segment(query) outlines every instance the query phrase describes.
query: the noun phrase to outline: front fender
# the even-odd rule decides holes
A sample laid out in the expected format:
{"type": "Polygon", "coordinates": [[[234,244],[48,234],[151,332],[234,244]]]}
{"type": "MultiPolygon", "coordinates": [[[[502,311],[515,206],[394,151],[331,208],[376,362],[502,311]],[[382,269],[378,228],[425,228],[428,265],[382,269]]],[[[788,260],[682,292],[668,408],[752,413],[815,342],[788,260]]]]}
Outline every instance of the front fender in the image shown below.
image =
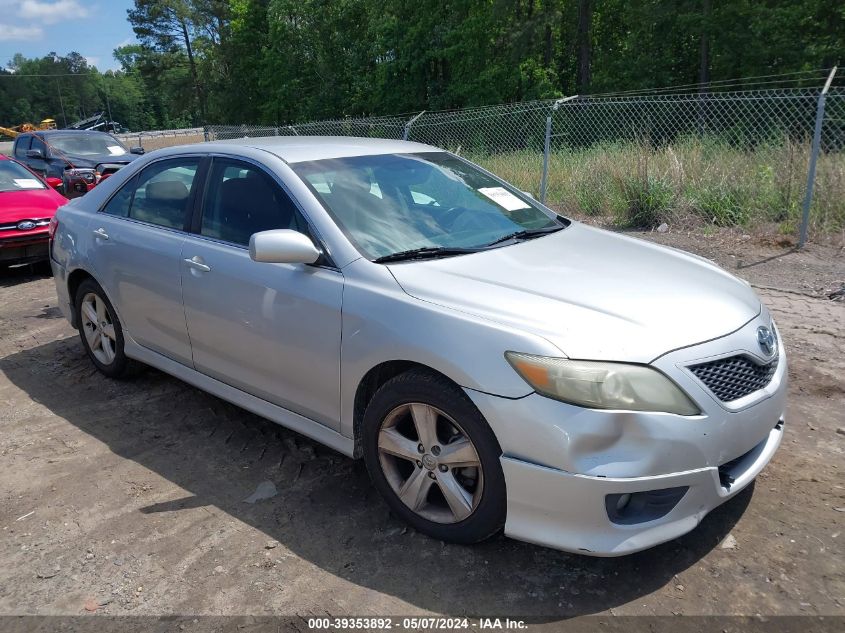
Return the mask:
{"type": "Polygon", "coordinates": [[[427,366],[445,375],[462,387],[508,398],[522,398],[534,390],[513,370],[504,357],[504,351],[516,350],[539,355],[562,356],[561,350],[542,337],[514,329],[507,326],[410,297],[401,288],[386,267],[375,265],[363,258],[344,268],[346,283],[344,288],[341,357],[341,432],[348,437],[354,437],[354,400],[359,383],[371,368],[388,361],[410,361],[427,366]]]}

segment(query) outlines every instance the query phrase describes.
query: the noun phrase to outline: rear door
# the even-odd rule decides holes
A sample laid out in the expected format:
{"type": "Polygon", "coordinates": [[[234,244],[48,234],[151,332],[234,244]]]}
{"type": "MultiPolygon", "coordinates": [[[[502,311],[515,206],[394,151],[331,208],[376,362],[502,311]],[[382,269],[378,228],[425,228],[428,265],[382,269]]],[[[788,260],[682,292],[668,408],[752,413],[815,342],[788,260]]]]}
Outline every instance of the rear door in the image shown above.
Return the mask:
{"type": "Polygon", "coordinates": [[[194,155],[156,161],[146,167],[118,191],[88,225],[94,239],[91,258],[96,277],[103,286],[116,309],[125,328],[136,343],[189,366],[192,362],[181,293],[180,258],[195,197],[202,181],[201,167],[205,164],[202,157],[194,155]]]}
{"type": "Polygon", "coordinates": [[[339,430],[340,347],[343,276],[339,270],[323,265],[257,263],[248,257],[249,236],[263,230],[282,228],[309,233],[308,225],[287,192],[260,166],[251,162],[215,157],[209,172],[205,198],[192,235],[187,238],[182,249],[182,291],[196,370],[251,394],[339,430]]]}

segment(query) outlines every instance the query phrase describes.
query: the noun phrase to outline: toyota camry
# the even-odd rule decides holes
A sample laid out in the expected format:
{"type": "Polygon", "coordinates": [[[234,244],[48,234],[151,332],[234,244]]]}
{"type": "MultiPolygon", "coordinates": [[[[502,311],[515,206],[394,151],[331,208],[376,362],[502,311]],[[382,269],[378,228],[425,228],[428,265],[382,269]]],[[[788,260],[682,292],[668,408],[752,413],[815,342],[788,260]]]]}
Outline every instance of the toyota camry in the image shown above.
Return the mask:
{"type": "Polygon", "coordinates": [[[52,229],[51,258],[60,303],[94,365],[109,378],[127,377],[140,362],[156,368],[365,462],[373,483],[393,512],[421,532],[444,541],[474,543],[502,531],[511,537],[569,551],[608,557],[639,551],[691,531],[709,512],[748,486],[774,455],[783,435],[787,368],[783,346],[770,313],[747,284],[703,258],[573,222],[460,156],[424,144],[380,139],[296,137],[238,140],[164,149],[141,157],[59,211],[52,229]]]}

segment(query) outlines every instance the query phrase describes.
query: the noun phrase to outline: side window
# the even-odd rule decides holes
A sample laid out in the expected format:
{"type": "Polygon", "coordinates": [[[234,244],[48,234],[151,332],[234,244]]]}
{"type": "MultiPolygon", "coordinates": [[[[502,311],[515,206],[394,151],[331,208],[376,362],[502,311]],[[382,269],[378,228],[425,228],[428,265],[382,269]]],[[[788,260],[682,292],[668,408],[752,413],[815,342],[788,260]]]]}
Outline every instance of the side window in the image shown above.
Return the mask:
{"type": "Polygon", "coordinates": [[[20,136],[16,141],[14,152],[16,158],[22,159],[26,159],[26,153],[30,148],[30,144],[32,139],[32,135],[20,136]]]}
{"type": "Polygon", "coordinates": [[[266,173],[251,164],[227,159],[214,159],[203,208],[200,235],[247,246],[251,234],[265,230],[282,229],[305,230],[305,224],[289,197],[266,173]]]}
{"type": "Polygon", "coordinates": [[[137,181],[137,177],[134,177],[128,182],[113,196],[102,210],[102,212],[120,217],[128,217],[131,204],[137,181]]]}
{"type": "Polygon", "coordinates": [[[30,149],[37,150],[41,150],[43,156],[47,157],[47,150],[45,142],[37,136],[32,136],[30,149]]]}
{"type": "MultiPolygon", "coordinates": [[[[168,228],[183,229],[189,209],[192,189],[200,161],[198,157],[185,157],[157,162],[145,168],[135,179],[134,195],[128,207],[128,217],[144,222],[168,228]]],[[[122,203],[113,199],[116,212],[122,203]]],[[[128,189],[132,186],[128,184],[123,189],[128,189]]]]}

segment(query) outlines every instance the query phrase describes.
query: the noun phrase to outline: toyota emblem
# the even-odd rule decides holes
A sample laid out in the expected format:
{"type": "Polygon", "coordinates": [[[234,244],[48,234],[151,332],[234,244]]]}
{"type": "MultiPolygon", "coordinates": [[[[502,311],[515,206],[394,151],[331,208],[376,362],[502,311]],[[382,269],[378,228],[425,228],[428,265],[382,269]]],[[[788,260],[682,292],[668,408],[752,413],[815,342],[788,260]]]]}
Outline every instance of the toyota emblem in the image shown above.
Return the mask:
{"type": "Polygon", "coordinates": [[[772,356],[775,354],[777,347],[776,339],[772,331],[767,326],[762,326],[757,329],[757,340],[760,347],[766,356],[772,356]]]}

